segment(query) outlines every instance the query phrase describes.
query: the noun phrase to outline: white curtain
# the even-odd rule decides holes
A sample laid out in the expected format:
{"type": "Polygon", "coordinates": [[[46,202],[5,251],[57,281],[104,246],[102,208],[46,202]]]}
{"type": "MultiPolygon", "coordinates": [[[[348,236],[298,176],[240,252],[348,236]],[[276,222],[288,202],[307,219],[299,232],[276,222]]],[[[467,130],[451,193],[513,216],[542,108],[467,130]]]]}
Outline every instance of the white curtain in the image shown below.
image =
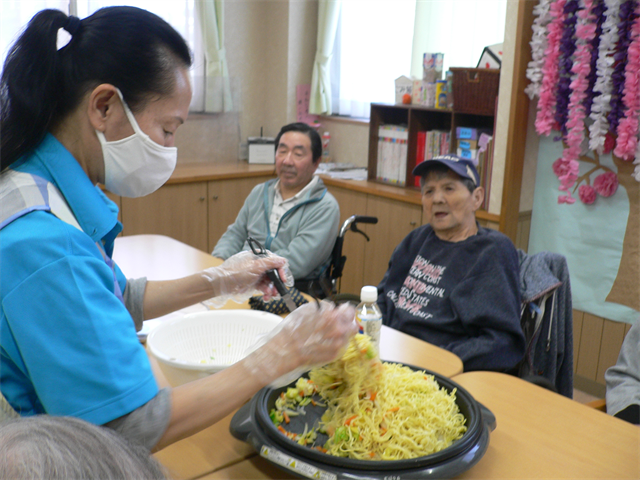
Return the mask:
{"type": "Polygon", "coordinates": [[[126,1],[116,0],[0,0],[0,57],[3,64],[7,51],[32,17],[39,11],[46,8],[56,8],[64,12],[84,18],[90,15],[100,8],[109,6],[126,4],[146,9],[162,17],[176,29],[186,40],[194,55],[194,64],[190,72],[193,88],[193,95],[190,110],[202,112],[205,107],[205,94],[204,90],[205,66],[202,37],[196,23],[195,0],[132,0],[126,1]]]}
{"type": "Polygon", "coordinates": [[[337,65],[332,74],[338,76],[333,80],[338,86],[337,104],[333,108],[334,113],[355,117],[366,118],[370,117],[370,103],[395,103],[395,79],[402,75],[409,76],[415,7],[415,0],[343,0],[338,35],[339,46],[336,46],[337,65]]]}
{"type": "Polygon", "coordinates": [[[327,109],[341,115],[369,118],[370,112],[370,103],[395,103],[394,79],[403,76],[422,78],[423,53],[444,53],[443,73],[451,67],[476,67],[485,46],[503,43],[507,0],[342,0],[342,5],[331,72],[333,89],[333,106],[327,109]]]}
{"type": "Polygon", "coordinates": [[[204,87],[204,112],[227,112],[232,111],[233,107],[228,68],[224,43],[224,0],[197,0],[195,5],[204,49],[205,64],[204,87]]]}
{"type": "Polygon", "coordinates": [[[504,38],[507,0],[417,0],[415,18],[411,66],[411,76],[422,78],[423,53],[444,53],[443,74],[451,67],[476,67],[485,46],[502,43],[504,38]]]}
{"type": "Polygon", "coordinates": [[[68,0],[32,0],[28,1],[20,0],[0,0],[0,65],[4,65],[5,58],[10,48],[31,19],[38,11],[49,8],[58,9],[67,13],[69,2],[68,0]]]}
{"type": "Polygon", "coordinates": [[[317,49],[313,67],[310,96],[309,112],[312,114],[332,114],[331,93],[330,63],[333,52],[336,33],[340,10],[341,0],[318,0],[318,18],[317,49]]]}

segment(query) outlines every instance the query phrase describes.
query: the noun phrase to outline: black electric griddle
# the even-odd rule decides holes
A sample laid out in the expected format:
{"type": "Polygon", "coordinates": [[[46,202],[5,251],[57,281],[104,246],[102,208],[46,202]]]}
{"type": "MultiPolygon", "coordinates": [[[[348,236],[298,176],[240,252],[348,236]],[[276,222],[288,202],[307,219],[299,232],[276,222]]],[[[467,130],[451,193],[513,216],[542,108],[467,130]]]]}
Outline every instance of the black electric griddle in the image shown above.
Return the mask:
{"type": "MultiPolygon", "coordinates": [[[[277,389],[263,388],[233,416],[230,426],[231,435],[249,444],[264,458],[279,467],[300,477],[330,480],[369,480],[376,479],[385,480],[450,478],[459,475],[473,466],[482,458],[489,444],[489,432],[495,428],[495,416],[477,401],[463,388],[451,380],[434,372],[409,365],[405,365],[415,370],[420,370],[434,376],[437,382],[449,392],[456,388],[456,402],[466,421],[467,430],[462,437],[442,451],[412,459],[388,461],[361,460],[332,456],[299,444],[283,435],[271,421],[269,414],[280,394],[296,383],[277,389]]],[[[306,423],[309,429],[314,427],[324,411],[324,407],[306,405],[305,414],[291,418],[291,423],[286,426],[288,431],[303,433],[306,423]]],[[[315,444],[322,446],[327,437],[319,434],[315,444]]]]}

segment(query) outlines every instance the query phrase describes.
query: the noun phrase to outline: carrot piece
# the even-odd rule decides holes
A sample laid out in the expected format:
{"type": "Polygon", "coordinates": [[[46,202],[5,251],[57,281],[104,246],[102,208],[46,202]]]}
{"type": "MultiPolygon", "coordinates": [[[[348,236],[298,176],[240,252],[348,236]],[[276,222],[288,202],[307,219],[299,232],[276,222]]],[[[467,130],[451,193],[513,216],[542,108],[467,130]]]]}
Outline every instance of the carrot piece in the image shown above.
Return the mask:
{"type": "Polygon", "coordinates": [[[346,420],[345,421],[345,425],[350,426],[354,419],[358,417],[358,415],[352,415],[354,416],[350,417],[346,420]]]}
{"type": "Polygon", "coordinates": [[[327,449],[323,447],[319,446],[317,446],[314,448],[323,453],[327,453],[327,449]]]}
{"type": "Polygon", "coordinates": [[[286,393],[282,392],[281,391],[280,398],[284,400],[285,398],[285,394],[286,393]]]}
{"type": "Polygon", "coordinates": [[[399,410],[399,406],[394,407],[390,408],[392,409],[388,409],[386,413],[395,412],[399,410]]]}
{"type": "Polygon", "coordinates": [[[313,406],[317,406],[317,404],[313,399],[313,397],[310,401],[313,406]]]}
{"type": "Polygon", "coordinates": [[[374,452],[370,452],[369,455],[372,459],[375,455],[375,454],[374,452]]]}
{"type": "Polygon", "coordinates": [[[289,424],[290,422],[290,418],[288,414],[287,415],[286,411],[283,411],[283,416],[286,423],[289,424]]]}
{"type": "Polygon", "coordinates": [[[370,396],[370,400],[373,401],[375,400],[377,396],[377,392],[372,392],[370,396]]]}
{"type": "Polygon", "coordinates": [[[282,434],[283,432],[283,434],[288,436],[289,431],[288,433],[280,424],[277,428],[282,434]]]}

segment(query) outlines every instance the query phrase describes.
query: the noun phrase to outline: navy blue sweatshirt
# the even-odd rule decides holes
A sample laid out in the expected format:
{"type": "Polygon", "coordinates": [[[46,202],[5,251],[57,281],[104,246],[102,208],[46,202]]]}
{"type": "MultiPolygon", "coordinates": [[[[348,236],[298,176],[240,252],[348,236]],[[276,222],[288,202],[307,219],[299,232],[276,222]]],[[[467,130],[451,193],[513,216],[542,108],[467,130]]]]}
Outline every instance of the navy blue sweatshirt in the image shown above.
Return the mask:
{"type": "Polygon", "coordinates": [[[438,238],[429,224],[413,230],[396,248],[389,263],[389,267],[378,289],[378,303],[382,311],[384,324],[453,352],[463,360],[465,370],[494,370],[503,371],[513,368],[524,356],[525,340],[520,324],[519,268],[517,252],[510,239],[497,231],[480,227],[478,233],[460,242],[447,242],[438,238]]]}

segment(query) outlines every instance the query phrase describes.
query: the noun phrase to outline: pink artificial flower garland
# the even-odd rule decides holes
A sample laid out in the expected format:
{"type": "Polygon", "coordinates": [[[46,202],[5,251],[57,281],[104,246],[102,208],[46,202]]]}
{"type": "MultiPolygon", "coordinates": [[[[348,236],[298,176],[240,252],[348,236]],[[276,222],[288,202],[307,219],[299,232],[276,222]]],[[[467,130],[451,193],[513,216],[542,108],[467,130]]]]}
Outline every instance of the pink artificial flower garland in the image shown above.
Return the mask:
{"type": "Polygon", "coordinates": [[[613,172],[606,172],[599,175],[595,178],[593,187],[598,194],[604,197],[609,197],[613,195],[617,190],[619,184],[617,174],[613,172]]]}
{"type": "Polygon", "coordinates": [[[633,23],[630,31],[631,41],[627,54],[627,64],[625,70],[625,81],[623,95],[623,100],[625,108],[625,114],[618,125],[617,134],[617,143],[613,153],[618,157],[626,161],[633,160],[638,142],[639,121],[640,109],[640,80],[639,76],[640,68],[640,3],[636,3],[635,12],[638,16],[633,23]]]}
{"type": "Polygon", "coordinates": [[[547,47],[545,51],[545,61],[542,69],[543,75],[539,95],[538,110],[535,122],[536,129],[539,134],[548,136],[551,132],[555,123],[554,117],[555,109],[555,88],[558,82],[558,64],[560,41],[562,36],[563,24],[565,16],[563,12],[566,0],[558,0],[551,4],[549,11],[551,20],[548,26],[547,47]]]}
{"type": "Polygon", "coordinates": [[[575,35],[577,39],[577,45],[574,55],[574,62],[571,70],[573,74],[567,124],[567,133],[565,139],[567,146],[564,150],[561,161],[564,165],[564,173],[558,176],[561,183],[559,189],[567,193],[558,197],[558,203],[567,203],[571,204],[575,202],[570,190],[577,180],[579,171],[579,164],[578,159],[581,152],[581,144],[585,136],[585,125],[584,121],[586,116],[584,101],[589,83],[588,76],[591,70],[591,42],[595,36],[596,27],[595,18],[592,12],[593,8],[593,0],[584,0],[584,8],[577,11],[578,20],[575,35]]]}

